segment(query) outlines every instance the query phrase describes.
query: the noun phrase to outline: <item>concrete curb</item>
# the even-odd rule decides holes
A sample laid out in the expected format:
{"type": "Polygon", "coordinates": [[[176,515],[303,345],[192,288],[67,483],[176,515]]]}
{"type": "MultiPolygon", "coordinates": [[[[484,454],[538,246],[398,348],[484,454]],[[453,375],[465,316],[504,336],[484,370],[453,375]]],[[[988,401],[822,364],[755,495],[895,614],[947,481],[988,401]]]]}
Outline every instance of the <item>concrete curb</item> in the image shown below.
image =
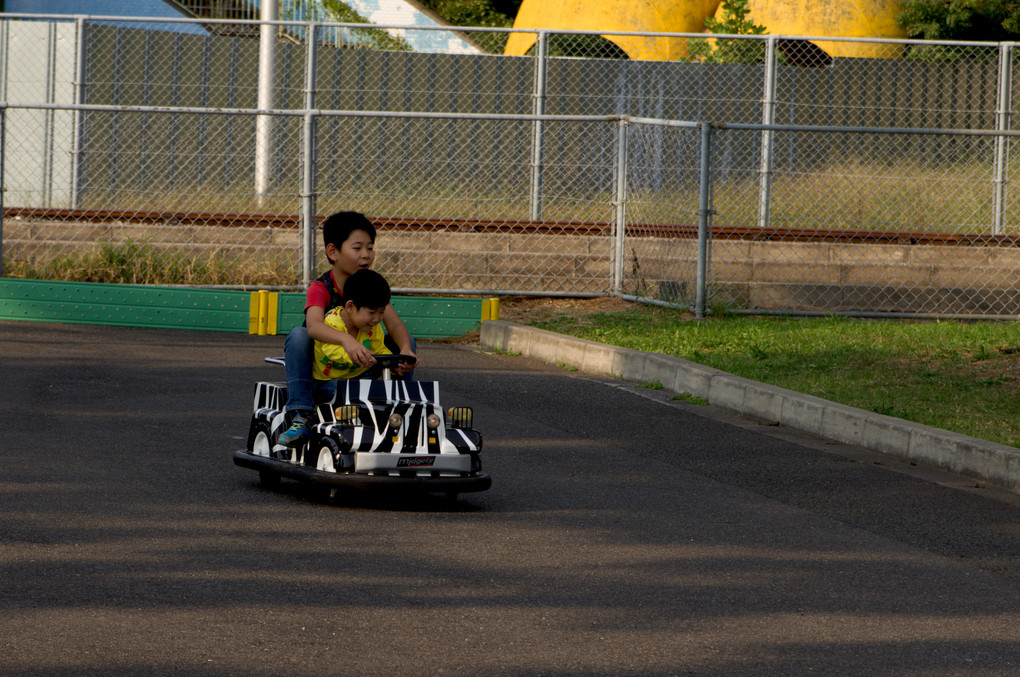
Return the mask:
{"type": "Polygon", "coordinates": [[[907,459],[920,461],[1020,493],[1020,449],[975,438],[847,406],[736,376],[678,358],[611,346],[504,321],[490,320],[482,323],[481,342],[485,346],[551,362],[562,362],[588,373],[611,376],[637,382],[659,382],[666,389],[707,399],[710,404],[814,434],[832,440],[907,459]]]}

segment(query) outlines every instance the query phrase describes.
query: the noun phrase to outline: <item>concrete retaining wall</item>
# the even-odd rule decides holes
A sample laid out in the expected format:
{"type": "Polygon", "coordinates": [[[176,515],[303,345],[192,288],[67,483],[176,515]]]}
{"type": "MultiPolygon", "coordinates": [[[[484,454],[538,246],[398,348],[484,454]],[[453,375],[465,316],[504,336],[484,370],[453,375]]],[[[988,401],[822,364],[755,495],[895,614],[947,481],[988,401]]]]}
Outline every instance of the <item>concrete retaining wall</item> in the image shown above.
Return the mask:
{"type": "MultiPolygon", "coordinates": [[[[740,307],[758,309],[853,310],[1020,315],[1020,247],[887,244],[811,243],[719,240],[711,243],[711,298],[740,307]]],[[[427,231],[386,231],[381,234],[377,267],[389,277],[394,286],[403,288],[466,289],[577,293],[611,293],[613,242],[608,236],[431,230],[427,231]]],[[[113,223],[89,224],[6,219],[4,225],[4,246],[7,257],[40,257],[92,246],[97,242],[140,241],[198,252],[241,252],[297,261],[300,233],[294,228],[113,223]]],[[[623,291],[665,298],[693,294],[697,249],[692,239],[632,237],[626,239],[623,291]]]]}

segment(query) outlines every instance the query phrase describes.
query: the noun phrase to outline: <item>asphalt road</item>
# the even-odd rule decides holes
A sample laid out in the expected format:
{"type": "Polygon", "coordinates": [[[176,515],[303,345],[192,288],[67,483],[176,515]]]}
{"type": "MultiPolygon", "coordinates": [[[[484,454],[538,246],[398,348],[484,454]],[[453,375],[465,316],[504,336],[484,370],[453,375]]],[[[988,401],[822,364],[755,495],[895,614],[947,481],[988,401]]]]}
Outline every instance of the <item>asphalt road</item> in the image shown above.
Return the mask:
{"type": "Polygon", "coordinates": [[[1007,675],[1020,671],[1020,501],[1015,495],[976,488],[955,477],[671,399],[664,393],[593,378],[512,356],[484,354],[473,344],[422,343],[419,377],[440,380],[444,406],[473,405],[493,489],[448,503],[438,498],[399,498],[357,494],[322,503],[288,481],[278,492],[261,489],[255,472],[233,466],[230,453],[244,444],[254,380],[282,376],[262,358],[282,351],[282,337],[0,322],[0,401],[5,422],[0,437],[0,675],[440,675],[741,675],[818,674],[1007,675]]]}

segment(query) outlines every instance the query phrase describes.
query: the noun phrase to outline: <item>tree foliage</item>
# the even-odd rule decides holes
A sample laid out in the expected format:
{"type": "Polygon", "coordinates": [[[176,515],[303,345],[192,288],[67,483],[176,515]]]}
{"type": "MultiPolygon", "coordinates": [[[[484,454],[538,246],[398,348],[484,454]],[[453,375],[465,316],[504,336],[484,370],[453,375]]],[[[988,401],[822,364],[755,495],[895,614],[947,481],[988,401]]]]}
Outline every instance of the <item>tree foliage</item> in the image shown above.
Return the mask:
{"type": "MultiPolygon", "coordinates": [[[[368,24],[370,22],[341,0],[300,0],[288,7],[288,11],[280,18],[287,20],[323,20],[344,23],[368,24]]],[[[410,51],[409,45],[403,40],[379,29],[358,29],[349,29],[352,36],[364,45],[378,49],[398,51],[410,51]]]]}
{"type": "Polygon", "coordinates": [[[909,38],[933,40],[995,41],[1010,41],[1020,39],[1020,0],[901,0],[899,13],[896,19],[899,26],[906,29],[909,38]]]}
{"type": "MultiPolygon", "coordinates": [[[[761,63],[764,59],[766,47],[765,42],[750,40],[716,39],[712,41],[698,39],[693,41],[689,48],[690,53],[697,59],[705,62],[724,63],[761,63]]],[[[764,35],[767,30],[765,26],[753,22],[749,17],[748,0],[721,0],[721,20],[709,16],[705,21],[706,32],[716,34],[747,35],[764,35]]]]}
{"type": "Polygon", "coordinates": [[[512,26],[522,0],[418,0],[422,5],[453,25],[476,27],[508,27],[512,26]]]}

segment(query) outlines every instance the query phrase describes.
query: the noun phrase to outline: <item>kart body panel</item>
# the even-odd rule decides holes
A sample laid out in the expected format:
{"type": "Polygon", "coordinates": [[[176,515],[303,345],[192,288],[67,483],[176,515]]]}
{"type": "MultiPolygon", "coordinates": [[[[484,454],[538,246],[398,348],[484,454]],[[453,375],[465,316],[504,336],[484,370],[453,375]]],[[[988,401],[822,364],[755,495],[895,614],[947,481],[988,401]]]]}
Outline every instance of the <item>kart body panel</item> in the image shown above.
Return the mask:
{"type": "Polygon", "coordinates": [[[255,386],[247,448],[234,452],[234,464],[259,471],[264,483],[283,477],[314,484],[361,489],[389,488],[451,494],[484,491],[491,487],[491,478],[481,473],[482,436],[473,426],[469,408],[457,408],[445,413],[440,404],[438,383],[430,381],[354,380],[339,381],[334,401],[317,405],[317,420],[310,423],[311,437],[299,447],[286,447],[276,442],[294,416],[286,410],[286,383],[259,381],[255,386]]]}

